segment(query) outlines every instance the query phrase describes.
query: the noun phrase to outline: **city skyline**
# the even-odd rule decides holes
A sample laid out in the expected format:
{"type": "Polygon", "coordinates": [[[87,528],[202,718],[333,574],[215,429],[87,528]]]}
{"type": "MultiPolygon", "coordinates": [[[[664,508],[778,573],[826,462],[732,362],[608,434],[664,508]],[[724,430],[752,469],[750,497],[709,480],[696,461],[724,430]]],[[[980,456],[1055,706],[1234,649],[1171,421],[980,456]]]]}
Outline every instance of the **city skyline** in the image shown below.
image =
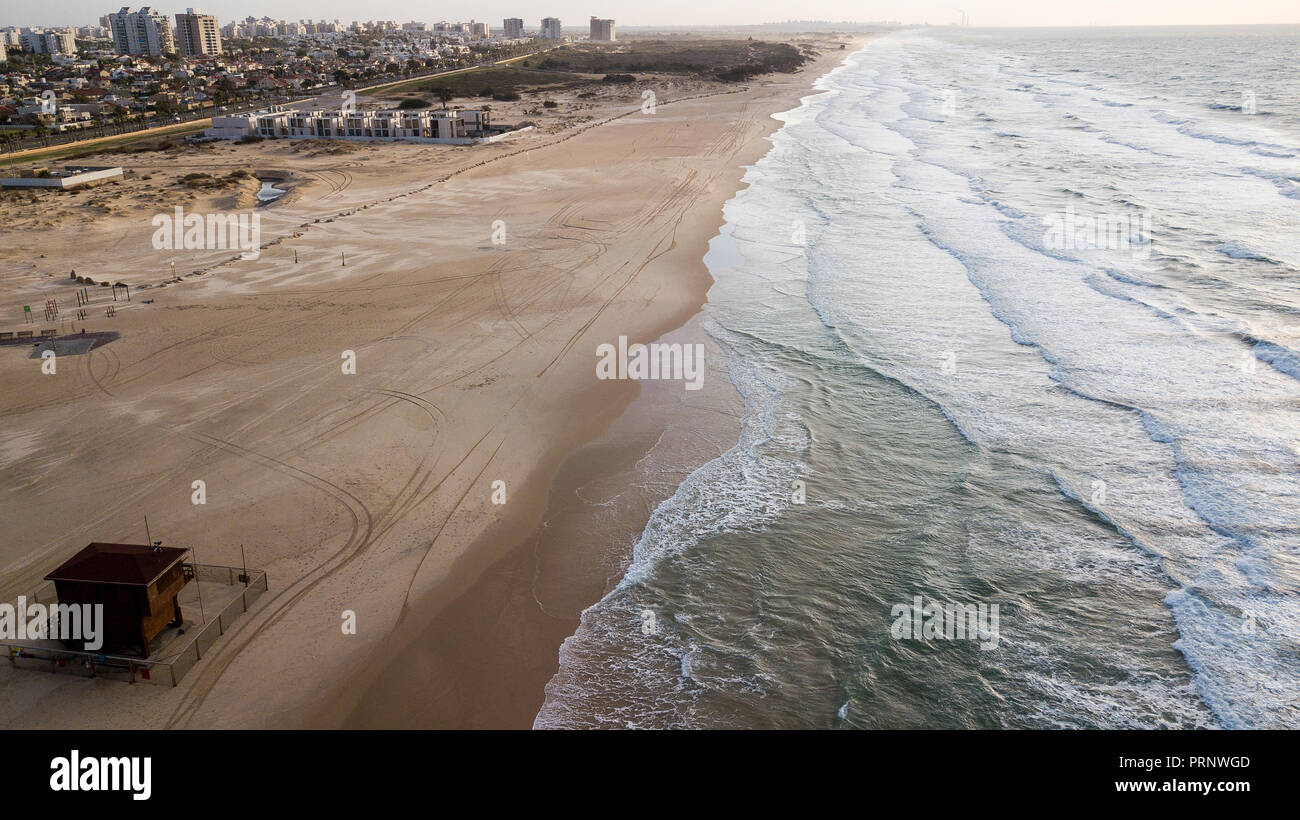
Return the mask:
{"type": "MultiPolygon", "coordinates": [[[[790,19],[868,22],[891,19],[906,24],[950,25],[965,19],[974,27],[1279,24],[1300,24],[1300,6],[1289,0],[1253,0],[1229,5],[1217,0],[1153,0],[1138,7],[1120,0],[1102,0],[1072,7],[1027,0],[966,0],[957,7],[951,2],[905,2],[898,0],[864,3],[847,0],[820,0],[795,7],[772,0],[704,4],[673,0],[646,6],[626,0],[579,2],[569,0],[541,3],[497,2],[436,5],[400,0],[361,5],[340,0],[284,0],[269,7],[240,0],[214,0],[193,8],[224,23],[249,16],[291,20],[339,19],[343,21],[374,19],[431,22],[443,19],[476,19],[498,29],[506,18],[522,18],[530,31],[539,27],[542,17],[555,17],[584,28],[589,17],[614,18],[623,29],[642,26],[741,25],[784,22],[790,19]]],[[[84,0],[65,1],[13,9],[0,18],[0,26],[86,26],[119,9],[121,4],[84,0]]],[[[153,7],[172,17],[193,5],[189,0],[171,6],[156,3],[153,7]]]]}

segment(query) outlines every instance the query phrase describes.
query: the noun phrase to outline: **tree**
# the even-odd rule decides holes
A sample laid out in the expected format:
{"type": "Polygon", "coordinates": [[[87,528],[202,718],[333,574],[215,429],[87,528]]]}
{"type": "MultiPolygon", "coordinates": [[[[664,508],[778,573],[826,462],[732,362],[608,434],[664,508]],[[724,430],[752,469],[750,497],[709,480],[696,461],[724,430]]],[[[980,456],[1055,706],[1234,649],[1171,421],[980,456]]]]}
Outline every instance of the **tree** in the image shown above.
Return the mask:
{"type": "Polygon", "coordinates": [[[455,96],[451,89],[444,86],[440,86],[432,90],[434,94],[445,108],[455,97],[455,96]]]}
{"type": "Polygon", "coordinates": [[[338,69],[333,72],[334,81],[339,85],[346,85],[350,78],[349,73],[343,69],[338,69]]]}

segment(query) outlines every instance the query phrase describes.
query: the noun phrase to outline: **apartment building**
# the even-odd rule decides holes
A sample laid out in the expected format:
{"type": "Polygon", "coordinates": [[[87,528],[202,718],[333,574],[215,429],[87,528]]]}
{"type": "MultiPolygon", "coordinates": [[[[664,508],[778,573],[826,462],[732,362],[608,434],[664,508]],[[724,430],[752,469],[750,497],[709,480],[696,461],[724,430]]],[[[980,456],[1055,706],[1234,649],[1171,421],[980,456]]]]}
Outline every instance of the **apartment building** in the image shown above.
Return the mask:
{"type": "Polygon", "coordinates": [[[175,45],[168,19],[164,13],[150,7],[142,7],[136,12],[131,12],[128,7],[122,7],[119,12],[108,15],[116,52],[120,54],[159,56],[163,54],[176,52],[175,45]]]}
{"type": "Polygon", "coordinates": [[[507,18],[503,20],[504,28],[504,37],[511,39],[516,39],[524,37],[524,21],[520,18],[507,18]]]}
{"type": "Polygon", "coordinates": [[[290,111],[267,111],[213,118],[212,125],[205,133],[208,138],[235,139],[250,136],[266,138],[380,140],[467,144],[494,136],[490,131],[490,112],[481,110],[421,109],[417,110],[374,110],[345,112],[340,110],[290,111]]]}
{"type": "Polygon", "coordinates": [[[192,8],[188,8],[184,14],[176,14],[176,43],[179,55],[188,56],[220,55],[222,51],[221,39],[217,18],[213,15],[198,13],[192,8]]]}
{"type": "Polygon", "coordinates": [[[609,42],[615,41],[615,20],[611,19],[604,19],[593,16],[590,19],[590,40],[609,42]]]}
{"type": "Polygon", "coordinates": [[[547,17],[542,19],[540,36],[544,39],[551,39],[558,40],[563,39],[561,21],[557,18],[547,17]]]}
{"type": "Polygon", "coordinates": [[[75,55],[76,51],[75,36],[73,29],[33,29],[19,34],[18,43],[23,50],[36,54],[58,54],[75,55]]]}

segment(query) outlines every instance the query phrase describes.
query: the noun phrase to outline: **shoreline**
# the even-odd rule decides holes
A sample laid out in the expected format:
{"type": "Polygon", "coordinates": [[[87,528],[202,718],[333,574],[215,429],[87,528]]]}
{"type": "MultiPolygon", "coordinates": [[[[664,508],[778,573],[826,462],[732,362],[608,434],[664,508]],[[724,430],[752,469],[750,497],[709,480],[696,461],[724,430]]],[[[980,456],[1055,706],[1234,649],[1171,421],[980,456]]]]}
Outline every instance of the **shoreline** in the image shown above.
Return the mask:
{"type": "MultiPolygon", "coordinates": [[[[4,274],[16,304],[71,298],[68,267],[83,268],[86,248],[112,249],[114,263],[89,270],[97,282],[123,275],[142,296],[105,320],[106,293],[94,290],[90,329],[107,322],[122,338],[84,357],[67,358],[52,379],[14,357],[0,359],[0,377],[11,381],[0,460],[8,475],[0,501],[18,512],[0,545],[5,588],[20,595],[42,571],[91,541],[138,540],[143,514],[165,543],[195,547],[204,562],[239,565],[246,544],[248,566],[267,571],[271,589],[210,649],[176,689],[124,687],[0,668],[1,726],[19,727],[122,727],[311,727],[414,724],[413,709],[389,723],[372,709],[391,679],[414,682],[418,705],[438,666],[419,644],[443,612],[460,612],[481,627],[495,600],[483,591],[513,565],[531,594],[530,548],[559,573],[543,598],[509,619],[497,605],[493,621],[513,630],[513,642],[462,629],[468,644],[488,653],[477,680],[516,680],[523,695],[503,692],[462,717],[477,726],[506,703],[504,725],[529,725],[571,619],[618,578],[627,544],[609,542],[609,532],[639,533],[660,494],[676,486],[668,474],[611,527],[585,525],[587,509],[569,510],[570,544],[552,541],[568,497],[599,473],[616,486],[663,437],[663,418],[692,417],[674,402],[717,397],[722,424],[729,381],[710,376],[706,390],[685,394],[680,384],[593,379],[594,350],[613,339],[710,341],[696,322],[712,279],[702,259],[746,168],[771,147],[766,138],[820,77],[861,46],[856,36],[842,55],[836,41],[798,74],[772,76],[737,90],[666,77],[657,113],[638,117],[636,94],[612,88],[597,103],[565,98],[578,120],[479,151],[396,144],[361,146],[283,142],[187,149],[178,174],[174,152],[140,154],[123,186],[24,205],[16,236],[31,237],[70,218],[60,207],[98,214],[77,225],[76,243],[20,242],[4,274]],[[232,208],[253,195],[254,182],[222,185],[223,174],[244,168],[277,168],[302,182],[262,213],[266,242],[257,261],[232,258],[229,251],[161,254],[150,245],[149,212],[232,208]],[[354,352],[355,373],[340,374],[339,351],[354,352]],[[191,503],[193,480],[206,481],[207,503],[191,503]],[[497,219],[509,227],[509,241],[488,240],[497,219]],[[357,633],[340,632],[340,613],[354,613],[357,633]],[[203,185],[186,189],[185,171],[205,171],[203,185]],[[497,483],[508,488],[508,503],[491,501],[497,483]],[[536,621],[542,609],[560,614],[553,623],[536,621]]],[[[709,446],[729,445],[735,426],[709,446]]]]}
{"type": "MultiPolygon", "coordinates": [[[[546,496],[542,509],[528,513],[536,523],[491,562],[481,559],[492,552],[486,536],[466,551],[466,559],[479,558],[472,580],[453,598],[431,609],[394,661],[362,685],[344,728],[531,728],[544,699],[545,687],[558,668],[560,644],[576,630],[581,612],[618,584],[631,561],[631,549],[656,506],[671,495],[689,472],[732,446],[739,427],[740,397],[729,381],[721,352],[710,339],[708,383],[703,396],[677,396],[662,382],[644,382],[603,430],[560,457],[553,467],[543,471],[546,496]],[[636,466],[665,441],[674,414],[689,416],[692,434],[708,433],[709,444],[689,458],[680,457],[686,441],[678,440],[671,477],[608,513],[637,477],[636,466]]],[[[643,342],[707,338],[699,326],[714,279],[703,261],[710,243],[725,223],[722,207],[740,191],[746,170],[771,149],[770,136],[785,125],[777,115],[795,108],[815,90],[815,81],[838,68],[871,38],[856,38],[839,60],[821,59],[813,71],[800,72],[804,83],[774,97],[763,129],[736,152],[718,187],[719,198],[710,201],[711,229],[672,250],[692,262],[691,292],[700,296],[700,307],[643,342]]]]}

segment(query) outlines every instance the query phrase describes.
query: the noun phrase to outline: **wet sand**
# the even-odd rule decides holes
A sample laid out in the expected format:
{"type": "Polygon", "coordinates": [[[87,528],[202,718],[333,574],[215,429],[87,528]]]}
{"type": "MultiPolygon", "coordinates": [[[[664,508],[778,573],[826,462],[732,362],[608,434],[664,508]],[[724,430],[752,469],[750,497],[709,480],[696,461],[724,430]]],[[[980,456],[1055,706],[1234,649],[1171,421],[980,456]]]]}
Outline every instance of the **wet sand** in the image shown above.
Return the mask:
{"type": "Polygon", "coordinates": [[[766,151],[776,112],[788,109],[850,50],[829,51],[798,74],[761,78],[741,88],[663,89],[655,115],[641,114],[635,97],[604,100],[583,123],[557,124],[481,150],[396,144],[349,147],[287,142],[219,147],[183,157],[157,152],[119,160],[134,172],[125,186],[21,206],[21,220],[0,232],[13,251],[0,267],[2,316],[49,298],[73,302],[69,272],[133,284],[132,301],[107,318],[107,288],[94,287],[86,329],[120,331],[121,338],[87,355],[62,358],[56,375],[42,375],[38,362],[0,350],[0,376],[10,388],[0,402],[0,503],[7,515],[0,543],[0,590],[7,601],[35,587],[45,572],[90,541],[143,541],[143,516],[167,545],[193,547],[203,563],[238,565],[245,546],[249,565],[267,571],[271,588],[174,690],[0,668],[0,727],[126,727],[528,726],[578,613],[616,582],[648,514],[688,468],[735,441],[728,386],[714,361],[704,390],[686,395],[680,384],[598,380],[594,372],[596,347],[622,336],[647,343],[675,330],[680,341],[709,344],[695,317],[711,281],[701,259],[744,170],[766,151]],[[175,179],[198,168],[217,177],[241,168],[286,170],[294,176],[291,193],[262,213],[260,257],[235,260],[229,251],[160,252],[150,245],[155,211],[248,208],[259,184],[252,178],[215,190],[184,191],[175,179]],[[654,452],[662,454],[653,482],[624,494],[654,452]],[[206,504],[192,503],[195,480],[205,481],[206,504]],[[355,636],[339,628],[344,613],[356,615],[355,636]],[[507,503],[492,503],[497,481],[508,489],[507,503]],[[505,243],[491,241],[498,219],[507,227],[505,243]],[[354,375],[339,365],[355,353],[354,375]]]}

